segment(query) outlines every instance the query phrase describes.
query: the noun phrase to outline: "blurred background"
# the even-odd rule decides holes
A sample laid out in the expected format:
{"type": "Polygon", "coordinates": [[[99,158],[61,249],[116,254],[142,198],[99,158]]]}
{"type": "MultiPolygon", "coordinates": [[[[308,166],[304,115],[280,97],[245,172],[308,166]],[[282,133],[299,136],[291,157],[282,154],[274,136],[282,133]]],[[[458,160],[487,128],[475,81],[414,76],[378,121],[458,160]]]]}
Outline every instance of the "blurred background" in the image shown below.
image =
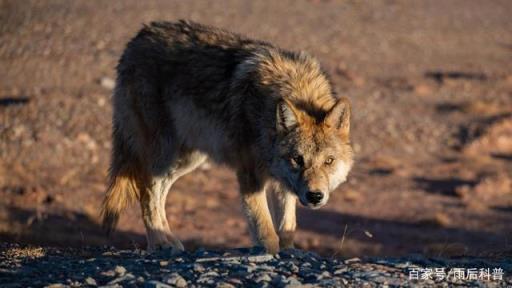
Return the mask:
{"type": "MultiPolygon", "coordinates": [[[[327,206],[320,210],[299,209],[297,246],[327,255],[354,256],[377,255],[394,256],[416,253],[438,256],[471,255],[512,255],[512,0],[413,1],[401,0],[373,1],[327,0],[305,1],[136,1],[34,1],[0,0],[0,241],[62,246],[113,245],[124,248],[144,247],[145,237],[139,209],[136,205],[123,214],[118,231],[108,239],[99,226],[99,207],[105,188],[111,142],[111,112],[110,99],[114,83],[116,63],[127,41],[148,21],[189,19],[269,41],[282,48],[307,51],[317,56],[330,74],[339,94],[348,96],[353,102],[353,142],[358,159],[348,181],[335,192],[327,206]]],[[[212,248],[248,246],[250,242],[240,207],[236,181],[232,172],[222,167],[208,165],[178,181],[169,194],[167,210],[171,226],[189,250],[201,246],[212,248]]]]}

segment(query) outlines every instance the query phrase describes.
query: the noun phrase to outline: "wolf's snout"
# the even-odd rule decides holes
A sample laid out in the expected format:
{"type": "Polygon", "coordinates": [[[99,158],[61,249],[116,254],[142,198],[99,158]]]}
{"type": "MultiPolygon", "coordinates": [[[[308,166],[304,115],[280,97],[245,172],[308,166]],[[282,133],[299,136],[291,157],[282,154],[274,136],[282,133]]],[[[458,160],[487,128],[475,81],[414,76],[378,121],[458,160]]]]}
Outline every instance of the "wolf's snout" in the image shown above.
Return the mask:
{"type": "Polygon", "coordinates": [[[306,197],[309,203],[316,205],[320,203],[323,199],[324,198],[324,194],[322,192],[314,191],[309,191],[311,192],[307,192],[306,197]]]}

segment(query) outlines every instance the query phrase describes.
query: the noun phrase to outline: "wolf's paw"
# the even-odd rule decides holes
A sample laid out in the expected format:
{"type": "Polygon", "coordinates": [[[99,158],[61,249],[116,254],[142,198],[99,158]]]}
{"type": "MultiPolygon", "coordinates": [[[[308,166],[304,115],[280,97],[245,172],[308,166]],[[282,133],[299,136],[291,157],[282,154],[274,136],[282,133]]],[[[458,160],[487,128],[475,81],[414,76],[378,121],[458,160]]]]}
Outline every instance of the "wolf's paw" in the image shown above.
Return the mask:
{"type": "Polygon", "coordinates": [[[287,249],[291,249],[295,248],[295,246],[293,242],[294,241],[287,242],[281,241],[280,244],[280,249],[283,250],[287,249]]]}
{"type": "Polygon", "coordinates": [[[172,249],[177,251],[179,253],[186,251],[181,241],[174,237],[173,236],[171,240],[172,244],[170,245],[172,249]]]}
{"type": "Polygon", "coordinates": [[[264,239],[262,242],[263,245],[267,253],[270,254],[274,255],[279,253],[280,248],[279,247],[279,238],[275,237],[276,238],[272,237],[273,238],[264,239]]]}
{"type": "Polygon", "coordinates": [[[294,232],[292,231],[286,231],[288,232],[284,232],[280,233],[279,239],[280,249],[290,249],[294,248],[294,232]]]}
{"type": "Polygon", "coordinates": [[[182,253],[186,250],[185,249],[177,247],[172,246],[167,249],[171,249],[171,254],[172,256],[181,254],[182,253]]]}
{"type": "Polygon", "coordinates": [[[184,247],[180,241],[176,239],[177,240],[167,242],[167,241],[163,242],[150,244],[148,243],[147,251],[150,253],[156,252],[158,251],[169,250],[171,251],[171,255],[176,255],[181,253],[185,251],[184,247]]]}

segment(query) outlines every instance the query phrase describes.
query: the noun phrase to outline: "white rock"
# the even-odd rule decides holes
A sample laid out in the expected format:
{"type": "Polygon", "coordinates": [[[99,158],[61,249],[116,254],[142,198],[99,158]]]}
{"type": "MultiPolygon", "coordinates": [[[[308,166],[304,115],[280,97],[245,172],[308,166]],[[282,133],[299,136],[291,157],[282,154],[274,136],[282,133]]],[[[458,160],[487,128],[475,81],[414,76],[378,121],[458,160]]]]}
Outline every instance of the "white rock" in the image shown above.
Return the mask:
{"type": "Polygon", "coordinates": [[[169,284],[178,287],[185,287],[187,286],[187,282],[180,274],[176,273],[173,273],[166,277],[165,277],[164,281],[169,284]]]}
{"type": "Polygon", "coordinates": [[[116,266],[114,270],[116,274],[120,275],[124,275],[126,272],[127,271],[125,267],[121,266],[116,266]]]}
{"type": "Polygon", "coordinates": [[[100,80],[100,85],[105,88],[111,90],[115,88],[115,81],[112,79],[108,77],[102,77],[100,80]]]}
{"type": "Polygon", "coordinates": [[[91,277],[87,277],[85,280],[85,283],[88,285],[93,286],[97,286],[97,283],[95,279],[91,277]]]}

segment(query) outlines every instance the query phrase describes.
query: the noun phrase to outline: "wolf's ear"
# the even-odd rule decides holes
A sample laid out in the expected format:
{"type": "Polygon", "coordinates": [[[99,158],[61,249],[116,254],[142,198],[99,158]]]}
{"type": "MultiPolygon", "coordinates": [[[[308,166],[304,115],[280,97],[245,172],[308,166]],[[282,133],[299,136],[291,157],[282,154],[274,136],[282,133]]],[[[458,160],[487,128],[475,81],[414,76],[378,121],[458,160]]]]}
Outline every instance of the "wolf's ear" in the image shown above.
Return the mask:
{"type": "Polygon", "coordinates": [[[295,126],[299,124],[300,113],[293,104],[286,100],[284,100],[277,103],[276,115],[277,131],[282,132],[286,132],[291,130],[295,126]]]}
{"type": "Polygon", "coordinates": [[[327,114],[324,120],[324,124],[328,127],[333,128],[343,135],[348,136],[350,131],[350,121],[351,107],[348,98],[342,97],[337,102],[331,109],[327,114]]]}

